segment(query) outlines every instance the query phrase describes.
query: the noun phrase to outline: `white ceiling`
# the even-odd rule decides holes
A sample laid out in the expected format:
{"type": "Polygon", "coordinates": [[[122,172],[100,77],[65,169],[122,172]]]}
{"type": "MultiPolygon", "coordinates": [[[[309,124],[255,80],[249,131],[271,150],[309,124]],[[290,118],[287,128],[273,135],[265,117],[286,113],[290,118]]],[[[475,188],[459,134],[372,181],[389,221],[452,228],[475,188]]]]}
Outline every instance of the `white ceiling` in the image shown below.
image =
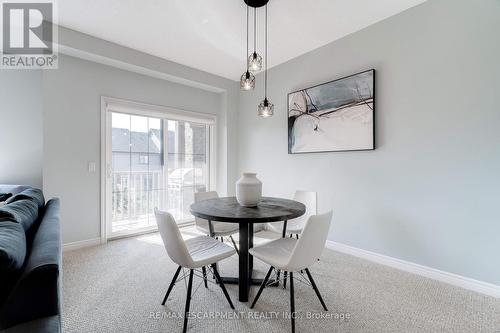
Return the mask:
{"type": "MultiPolygon", "coordinates": [[[[243,0],[65,0],[58,1],[60,25],[131,48],[234,80],[238,80],[245,69],[246,29],[246,12],[243,0]]],[[[425,1],[420,0],[269,0],[269,67],[277,65],[386,18],[425,1]]],[[[263,54],[263,38],[264,8],[258,10],[260,34],[258,50],[263,54]]]]}

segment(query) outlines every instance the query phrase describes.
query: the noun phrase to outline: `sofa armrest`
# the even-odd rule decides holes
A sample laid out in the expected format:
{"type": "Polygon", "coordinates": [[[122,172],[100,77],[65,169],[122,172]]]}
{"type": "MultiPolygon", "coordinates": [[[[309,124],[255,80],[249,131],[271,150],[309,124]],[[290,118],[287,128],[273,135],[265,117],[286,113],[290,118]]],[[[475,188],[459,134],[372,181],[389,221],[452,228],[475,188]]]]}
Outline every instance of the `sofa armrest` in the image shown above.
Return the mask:
{"type": "Polygon", "coordinates": [[[23,323],[9,328],[5,330],[0,330],[1,333],[60,333],[62,332],[61,327],[62,327],[60,314],[56,316],[46,317],[23,323]]]}
{"type": "Polygon", "coordinates": [[[43,218],[34,237],[32,247],[23,272],[17,283],[9,295],[0,312],[0,328],[4,328],[35,319],[60,314],[60,285],[61,263],[61,249],[59,215],[59,199],[52,199],[47,204],[45,209],[43,218]]]}

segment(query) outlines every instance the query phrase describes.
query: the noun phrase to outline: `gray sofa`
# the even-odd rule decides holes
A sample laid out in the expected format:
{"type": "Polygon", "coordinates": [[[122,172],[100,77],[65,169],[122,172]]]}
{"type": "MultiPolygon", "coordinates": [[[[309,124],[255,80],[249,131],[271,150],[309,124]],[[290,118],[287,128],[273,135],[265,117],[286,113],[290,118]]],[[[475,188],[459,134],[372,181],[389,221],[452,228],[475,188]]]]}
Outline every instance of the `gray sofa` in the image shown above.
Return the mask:
{"type": "Polygon", "coordinates": [[[0,194],[7,193],[3,198],[11,196],[0,205],[0,332],[10,333],[19,332],[35,332],[40,333],[61,332],[61,276],[62,272],[61,259],[61,246],[59,213],[60,207],[59,199],[55,198],[45,203],[42,191],[26,186],[0,185],[0,194]]]}

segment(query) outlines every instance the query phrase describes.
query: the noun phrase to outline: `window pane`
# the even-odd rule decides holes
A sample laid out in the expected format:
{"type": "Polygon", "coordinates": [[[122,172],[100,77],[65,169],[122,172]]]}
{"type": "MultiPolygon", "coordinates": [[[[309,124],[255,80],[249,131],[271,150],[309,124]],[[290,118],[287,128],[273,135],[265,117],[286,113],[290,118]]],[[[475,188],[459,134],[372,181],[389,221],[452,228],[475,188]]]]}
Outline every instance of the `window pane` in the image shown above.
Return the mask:
{"type": "Polygon", "coordinates": [[[130,116],[125,114],[113,113],[112,116],[112,166],[113,170],[112,177],[112,209],[111,216],[113,225],[121,223],[129,219],[129,194],[130,152],[130,116]]]}
{"type": "Polygon", "coordinates": [[[209,176],[208,167],[208,162],[206,153],[207,145],[207,126],[198,124],[193,126],[193,156],[194,178],[195,192],[200,191],[208,191],[209,176]]]}
{"type": "Polygon", "coordinates": [[[179,224],[194,219],[190,213],[190,206],[194,201],[194,192],[208,190],[209,177],[207,147],[208,126],[201,124],[124,114],[112,113],[113,197],[112,213],[113,231],[134,230],[156,225],[154,214],[154,207],[170,212],[179,224]]]}

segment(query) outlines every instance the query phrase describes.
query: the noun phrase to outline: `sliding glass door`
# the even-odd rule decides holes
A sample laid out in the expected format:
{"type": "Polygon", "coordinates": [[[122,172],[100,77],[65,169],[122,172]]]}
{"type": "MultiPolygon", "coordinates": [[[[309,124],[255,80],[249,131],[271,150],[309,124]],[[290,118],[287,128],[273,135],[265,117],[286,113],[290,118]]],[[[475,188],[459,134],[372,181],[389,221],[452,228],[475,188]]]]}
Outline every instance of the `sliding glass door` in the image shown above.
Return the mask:
{"type": "Polygon", "coordinates": [[[213,126],[202,119],[198,122],[194,120],[171,119],[162,117],[110,111],[107,116],[108,122],[107,129],[110,133],[107,148],[108,171],[106,179],[107,185],[107,238],[133,234],[156,229],[154,207],[170,212],[179,224],[193,222],[193,217],[188,210],[193,201],[195,191],[210,191],[211,175],[211,141],[213,126]]]}
{"type": "Polygon", "coordinates": [[[209,186],[208,149],[209,127],[205,125],[182,121],[166,120],[168,130],[167,147],[166,153],[168,200],[167,210],[172,213],[176,220],[181,222],[188,221],[193,219],[189,209],[194,200],[194,193],[198,191],[209,191],[209,186]]]}

